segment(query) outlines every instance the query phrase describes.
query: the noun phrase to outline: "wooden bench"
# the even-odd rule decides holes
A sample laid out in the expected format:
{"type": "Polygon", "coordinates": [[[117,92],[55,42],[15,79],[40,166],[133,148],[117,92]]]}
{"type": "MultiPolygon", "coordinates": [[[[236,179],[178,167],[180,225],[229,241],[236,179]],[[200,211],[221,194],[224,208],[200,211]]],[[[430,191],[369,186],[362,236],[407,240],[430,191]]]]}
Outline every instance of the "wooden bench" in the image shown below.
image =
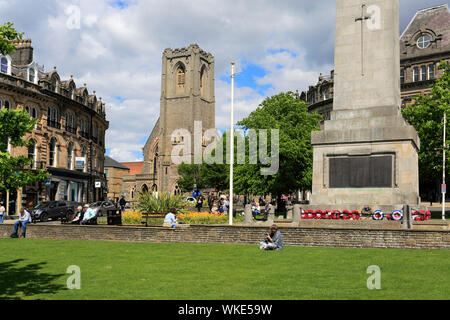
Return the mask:
{"type": "Polygon", "coordinates": [[[141,221],[141,224],[145,224],[146,227],[148,227],[148,220],[153,218],[158,219],[162,218],[163,219],[164,219],[166,214],[162,213],[142,213],[142,219],[145,219],[145,221],[141,221]]]}

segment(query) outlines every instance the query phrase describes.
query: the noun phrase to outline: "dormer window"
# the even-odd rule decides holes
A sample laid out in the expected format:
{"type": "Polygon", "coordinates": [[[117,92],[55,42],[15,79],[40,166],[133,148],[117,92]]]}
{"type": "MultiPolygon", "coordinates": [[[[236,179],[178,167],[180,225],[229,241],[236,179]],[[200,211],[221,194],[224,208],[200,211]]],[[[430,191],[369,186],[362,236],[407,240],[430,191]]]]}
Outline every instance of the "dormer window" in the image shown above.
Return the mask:
{"type": "Polygon", "coordinates": [[[28,78],[29,82],[35,83],[36,77],[36,72],[34,68],[30,68],[29,71],[29,76],[28,78]]]}
{"type": "Polygon", "coordinates": [[[4,73],[8,73],[9,66],[9,62],[8,61],[5,57],[2,57],[1,60],[1,72],[4,73]]]}
{"type": "Polygon", "coordinates": [[[417,44],[418,48],[423,49],[428,48],[430,46],[431,42],[431,36],[427,34],[423,34],[422,37],[421,35],[417,41],[417,44]]]}

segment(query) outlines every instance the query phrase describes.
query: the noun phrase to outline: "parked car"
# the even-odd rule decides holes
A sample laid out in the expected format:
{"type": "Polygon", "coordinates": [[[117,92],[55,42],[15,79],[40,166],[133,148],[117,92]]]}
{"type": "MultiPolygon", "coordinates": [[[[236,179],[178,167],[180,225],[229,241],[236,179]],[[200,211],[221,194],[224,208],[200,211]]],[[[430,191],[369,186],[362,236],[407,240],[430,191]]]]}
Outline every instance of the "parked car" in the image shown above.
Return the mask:
{"type": "Polygon", "coordinates": [[[186,198],[186,202],[187,202],[192,205],[195,206],[196,204],[196,199],[193,197],[188,197],[186,198]]]}
{"type": "Polygon", "coordinates": [[[35,221],[39,220],[42,222],[47,222],[48,219],[57,220],[61,218],[66,218],[72,216],[76,210],[77,204],[73,202],[67,201],[53,201],[49,202],[41,202],[34,207],[31,212],[32,220],[35,221]]]}
{"type": "Polygon", "coordinates": [[[114,203],[110,201],[100,201],[98,202],[97,202],[90,204],[90,207],[94,212],[97,217],[107,216],[107,211],[110,210],[115,210],[117,209],[114,203]]]}

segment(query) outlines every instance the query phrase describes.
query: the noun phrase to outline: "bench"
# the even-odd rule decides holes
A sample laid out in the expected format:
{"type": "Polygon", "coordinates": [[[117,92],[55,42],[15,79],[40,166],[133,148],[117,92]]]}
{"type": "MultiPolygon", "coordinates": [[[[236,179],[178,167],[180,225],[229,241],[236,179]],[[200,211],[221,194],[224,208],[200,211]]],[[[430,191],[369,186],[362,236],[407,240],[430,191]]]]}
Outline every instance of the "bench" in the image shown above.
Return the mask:
{"type": "Polygon", "coordinates": [[[151,219],[164,219],[166,215],[167,214],[161,213],[142,213],[142,219],[145,219],[145,221],[141,221],[141,224],[145,224],[146,227],[148,227],[148,220],[151,219]]]}

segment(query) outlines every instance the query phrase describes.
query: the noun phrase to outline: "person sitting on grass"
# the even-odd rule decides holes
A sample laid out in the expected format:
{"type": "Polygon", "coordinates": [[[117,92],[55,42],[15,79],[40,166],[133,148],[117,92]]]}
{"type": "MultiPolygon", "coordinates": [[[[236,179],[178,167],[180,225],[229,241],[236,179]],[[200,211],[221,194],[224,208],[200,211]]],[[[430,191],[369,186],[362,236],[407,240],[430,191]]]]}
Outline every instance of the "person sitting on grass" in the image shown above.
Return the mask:
{"type": "Polygon", "coordinates": [[[90,205],[86,204],[84,205],[85,211],[84,216],[81,223],[83,225],[90,225],[95,224],[95,218],[96,216],[93,210],[88,206],[90,205]]]}
{"type": "Polygon", "coordinates": [[[212,207],[211,212],[213,214],[219,214],[219,210],[218,206],[217,201],[214,201],[214,203],[212,207]]]}
{"type": "Polygon", "coordinates": [[[177,220],[176,216],[177,212],[175,208],[170,208],[169,213],[166,214],[164,221],[163,226],[166,227],[176,228],[177,224],[177,220]]]}
{"type": "Polygon", "coordinates": [[[265,236],[265,240],[261,242],[260,243],[260,250],[282,250],[284,247],[284,242],[283,237],[276,224],[275,224],[270,227],[270,234],[266,234],[265,236]]]}
{"type": "Polygon", "coordinates": [[[80,224],[84,217],[83,207],[82,206],[78,206],[77,208],[77,212],[74,218],[71,222],[71,224],[80,224]]]}
{"type": "Polygon", "coordinates": [[[15,222],[14,227],[14,233],[10,236],[13,238],[18,238],[18,229],[20,225],[22,228],[22,233],[21,235],[24,239],[26,235],[26,225],[31,222],[31,216],[29,212],[23,208],[21,208],[20,211],[19,220],[15,222]]]}

